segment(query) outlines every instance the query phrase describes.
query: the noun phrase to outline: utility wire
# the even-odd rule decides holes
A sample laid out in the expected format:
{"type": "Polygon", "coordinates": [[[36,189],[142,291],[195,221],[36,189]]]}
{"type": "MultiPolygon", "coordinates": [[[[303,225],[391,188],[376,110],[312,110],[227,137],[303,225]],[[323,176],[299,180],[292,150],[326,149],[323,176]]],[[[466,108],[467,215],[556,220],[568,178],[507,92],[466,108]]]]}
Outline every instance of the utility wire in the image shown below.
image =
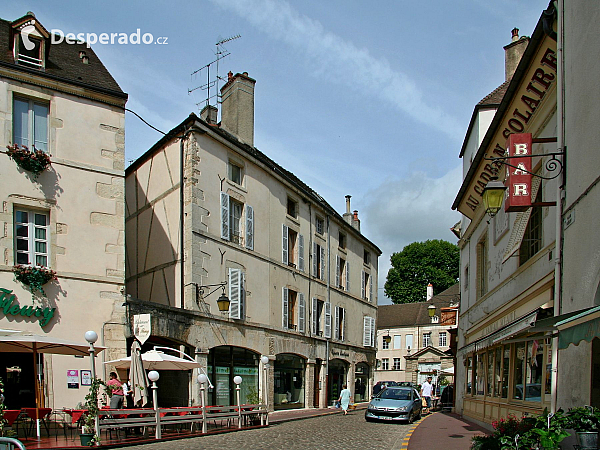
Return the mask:
{"type": "Polygon", "coordinates": [[[133,114],[137,117],[143,122],[151,128],[160,133],[164,135],[166,135],[167,134],[153,126],[140,116],[140,115],[133,111],[127,108],[125,108],[125,111],[131,112],[133,114]]]}

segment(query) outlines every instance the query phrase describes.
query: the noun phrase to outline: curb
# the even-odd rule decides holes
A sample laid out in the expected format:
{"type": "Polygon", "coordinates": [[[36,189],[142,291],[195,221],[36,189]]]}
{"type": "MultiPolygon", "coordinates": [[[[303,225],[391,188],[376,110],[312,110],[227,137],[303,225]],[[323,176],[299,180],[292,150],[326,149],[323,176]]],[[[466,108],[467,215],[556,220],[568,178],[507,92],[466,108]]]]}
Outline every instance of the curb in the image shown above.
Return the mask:
{"type": "Polygon", "coordinates": [[[413,423],[413,425],[409,430],[407,434],[403,440],[400,447],[401,450],[407,450],[411,439],[412,435],[418,426],[426,419],[434,414],[440,413],[438,412],[440,411],[436,411],[431,413],[426,416],[422,416],[418,421],[413,423]]]}

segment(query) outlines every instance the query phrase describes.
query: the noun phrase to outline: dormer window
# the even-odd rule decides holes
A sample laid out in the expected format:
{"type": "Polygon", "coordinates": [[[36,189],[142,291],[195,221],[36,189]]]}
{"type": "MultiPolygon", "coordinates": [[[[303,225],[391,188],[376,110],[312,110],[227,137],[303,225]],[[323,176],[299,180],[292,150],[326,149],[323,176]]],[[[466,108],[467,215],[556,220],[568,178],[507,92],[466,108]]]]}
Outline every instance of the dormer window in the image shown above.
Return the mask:
{"type": "Polygon", "coordinates": [[[25,33],[20,32],[18,35],[18,45],[16,49],[16,62],[21,65],[36,68],[43,68],[42,51],[42,43],[41,39],[35,38],[25,33]]]}
{"type": "Polygon", "coordinates": [[[44,69],[45,65],[45,50],[47,45],[49,45],[50,33],[38,22],[33,13],[29,12],[25,16],[12,22],[12,35],[14,36],[13,45],[13,57],[16,64],[26,67],[38,69],[44,69]]]}

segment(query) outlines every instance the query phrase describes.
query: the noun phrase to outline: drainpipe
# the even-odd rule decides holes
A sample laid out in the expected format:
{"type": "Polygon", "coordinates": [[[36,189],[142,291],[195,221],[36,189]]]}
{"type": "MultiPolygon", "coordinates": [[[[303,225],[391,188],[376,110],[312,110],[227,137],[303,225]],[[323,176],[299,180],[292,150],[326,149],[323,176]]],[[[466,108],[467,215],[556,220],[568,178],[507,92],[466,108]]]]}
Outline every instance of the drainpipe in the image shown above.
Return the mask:
{"type": "MultiPolygon", "coordinates": [[[[330,335],[331,337],[331,327],[332,323],[331,316],[330,290],[330,219],[328,214],[327,217],[327,279],[327,302],[329,302],[330,310],[330,335]]],[[[327,386],[326,397],[327,397],[329,389],[329,351],[330,337],[327,337],[326,340],[326,388],[327,386]]],[[[328,407],[328,400],[326,400],[326,404],[328,407]]]]}
{"type": "MultiPolygon", "coordinates": [[[[555,284],[554,289],[554,316],[560,315],[562,311],[562,266],[563,244],[562,221],[563,201],[566,176],[565,170],[566,160],[566,154],[561,157],[563,165],[563,171],[557,186],[556,199],[556,230],[554,280],[555,284]]],[[[564,31],[564,0],[559,0],[553,4],[557,10],[558,19],[557,42],[557,83],[558,87],[557,92],[557,143],[559,150],[565,151],[564,116],[564,51],[563,47],[564,31]]],[[[557,409],[558,365],[558,336],[552,337],[552,366],[551,389],[551,413],[555,413],[557,409]]]]}
{"type": "Polygon", "coordinates": [[[185,308],[184,293],[185,286],[184,269],[184,264],[185,260],[184,253],[185,248],[184,229],[185,222],[184,207],[184,189],[185,185],[184,180],[184,173],[185,155],[184,142],[188,130],[184,129],[184,131],[180,137],[180,258],[181,262],[180,285],[180,303],[179,307],[183,309],[185,308]]]}

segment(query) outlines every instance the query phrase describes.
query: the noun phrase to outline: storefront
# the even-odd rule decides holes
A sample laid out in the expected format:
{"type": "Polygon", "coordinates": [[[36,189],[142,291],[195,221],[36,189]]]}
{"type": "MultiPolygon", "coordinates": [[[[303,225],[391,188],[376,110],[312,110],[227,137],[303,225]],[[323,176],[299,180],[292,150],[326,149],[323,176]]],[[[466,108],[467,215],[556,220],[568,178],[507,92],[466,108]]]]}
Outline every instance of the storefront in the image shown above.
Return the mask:
{"type": "Polygon", "coordinates": [[[240,399],[241,403],[248,403],[247,396],[254,394],[258,394],[259,372],[259,354],[240,347],[226,346],[221,346],[210,349],[207,368],[208,376],[214,386],[208,393],[208,400],[211,405],[223,406],[236,405],[236,391],[233,379],[236,376],[242,376],[242,381],[240,388],[240,399]]]}
{"type": "Polygon", "coordinates": [[[347,383],[347,363],[339,359],[334,359],[329,361],[329,372],[328,395],[328,405],[334,404],[338,399],[343,385],[347,383]]]}
{"type": "Polygon", "coordinates": [[[289,354],[281,354],[276,356],[274,367],[274,410],[304,408],[305,404],[305,360],[297,355],[289,354]]]}
{"type": "Polygon", "coordinates": [[[370,373],[369,366],[365,363],[357,363],[355,370],[354,402],[358,402],[367,401],[369,391],[368,386],[370,373]]]}

